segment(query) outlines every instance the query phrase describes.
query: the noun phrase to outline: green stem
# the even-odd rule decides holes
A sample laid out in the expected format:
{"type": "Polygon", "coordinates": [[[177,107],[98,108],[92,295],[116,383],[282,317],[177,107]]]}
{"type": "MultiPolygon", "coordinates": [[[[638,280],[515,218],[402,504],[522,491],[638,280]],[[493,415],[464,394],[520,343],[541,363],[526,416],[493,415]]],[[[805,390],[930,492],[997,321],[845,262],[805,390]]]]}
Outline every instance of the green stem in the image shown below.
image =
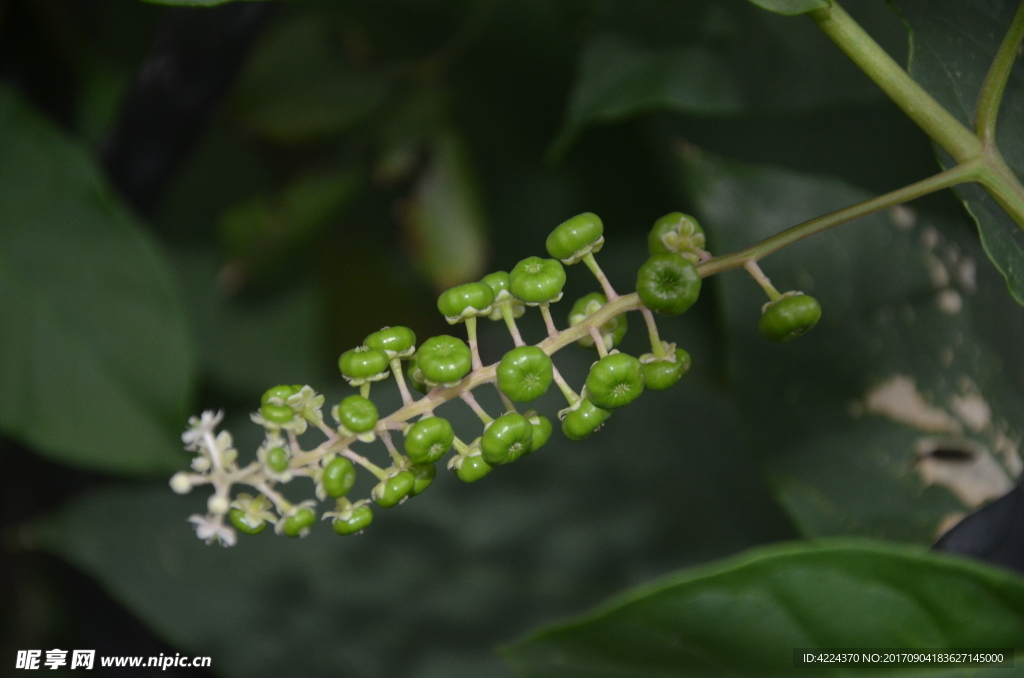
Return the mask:
{"type": "Polygon", "coordinates": [[[742,266],[749,260],[758,260],[795,242],[833,227],[957,184],[972,181],[978,181],[989,174],[983,159],[978,158],[897,190],[816,218],[790,228],[751,246],[728,255],[713,258],[696,266],[700,276],[706,277],[742,266]]]}
{"type": "Polygon", "coordinates": [[[401,365],[401,360],[397,357],[389,361],[390,368],[398,385],[404,406],[409,404],[414,401],[407,387],[401,365]]]}
{"type": "Polygon", "coordinates": [[[512,337],[516,347],[525,345],[516,323],[511,301],[501,302],[500,308],[501,314],[512,337]]]}
{"type": "Polygon", "coordinates": [[[468,343],[471,353],[471,359],[472,369],[475,370],[482,368],[482,363],[479,354],[476,327],[476,317],[466,317],[465,322],[467,331],[468,343]]]}
{"type": "Polygon", "coordinates": [[[1014,64],[1016,60],[1019,47],[1024,36],[1024,1],[1018,9],[990,67],[983,84],[975,110],[975,131],[987,148],[995,143],[995,134],[998,114],[1003,95],[1014,64]]]}
{"type": "Polygon", "coordinates": [[[590,335],[594,342],[596,350],[597,350],[600,358],[605,358],[608,354],[608,350],[600,331],[600,329],[594,326],[590,326],[589,329],[590,335]]]}
{"type": "Polygon", "coordinates": [[[982,141],[976,136],[935,100],[870,37],[836,2],[829,7],[812,11],[807,14],[912,120],[954,158],[959,164],[977,157],[982,153],[982,141]]]}
{"type": "Polygon", "coordinates": [[[539,305],[539,308],[545,323],[549,338],[555,339],[559,336],[559,332],[555,326],[550,312],[549,303],[545,302],[539,305]]]}
{"type": "Polygon", "coordinates": [[[495,420],[479,405],[471,391],[465,391],[459,394],[463,401],[467,403],[474,412],[485,425],[489,424],[495,420]]]}
{"type": "Polygon", "coordinates": [[[582,259],[583,262],[597,279],[601,285],[608,301],[615,301],[619,296],[610,283],[597,262],[592,252],[588,252],[582,259]]]}
{"type": "Polygon", "coordinates": [[[744,267],[755,281],[761,286],[772,302],[776,301],[782,298],[782,294],[776,289],[769,279],[763,272],[755,260],[749,260],[744,263],[744,267]]]}
{"type": "Polygon", "coordinates": [[[641,306],[640,310],[644,318],[647,327],[652,348],[652,353],[658,358],[663,358],[668,355],[661,341],[653,313],[646,306],[641,306]]]}

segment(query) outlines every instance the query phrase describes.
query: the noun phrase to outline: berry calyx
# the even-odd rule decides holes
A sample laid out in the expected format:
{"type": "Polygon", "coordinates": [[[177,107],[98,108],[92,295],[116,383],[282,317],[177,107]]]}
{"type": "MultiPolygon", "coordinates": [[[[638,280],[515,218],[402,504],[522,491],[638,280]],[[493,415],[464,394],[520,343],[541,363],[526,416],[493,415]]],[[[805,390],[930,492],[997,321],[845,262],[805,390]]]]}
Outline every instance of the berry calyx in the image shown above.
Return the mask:
{"type": "Polygon", "coordinates": [[[390,360],[396,358],[407,358],[415,352],[416,335],[410,328],[402,326],[392,326],[383,328],[367,336],[363,343],[367,347],[383,350],[390,360]]]}
{"type": "Polygon", "coordinates": [[[641,267],[638,272],[636,288],[642,302],[652,311],[663,314],[678,314],[683,312],[695,303],[699,295],[701,287],[701,279],[693,263],[675,254],[657,254],[650,257],[641,267]]]}
{"type": "Polygon", "coordinates": [[[596,405],[588,398],[583,398],[578,402],[576,407],[568,412],[562,420],[562,433],[571,440],[578,441],[586,439],[593,433],[611,416],[611,412],[596,405]]]}
{"type": "Polygon", "coordinates": [[[395,506],[408,496],[414,487],[416,479],[412,472],[404,470],[390,475],[375,486],[371,492],[371,496],[378,505],[384,508],[389,508],[395,506]]]}
{"type": "Polygon", "coordinates": [[[471,368],[471,355],[470,350],[466,343],[460,339],[449,335],[439,335],[428,339],[422,344],[417,353],[417,364],[427,384],[455,384],[468,374],[471,368]]]}
{"type": "Polygon", "coordinates": [[[767,304],[764,308],[759,323],[759,329],[763,336],[773,341],[780,342],[785,342],[797,337],[813,328],[821,318],[821,308],[817,300],[810,296],[799,292],[785,294],[782,298],[767,304]]]}
{"type": "Polygon", "coordinates": [[[351,509],[350,514],[346,517],[336,517],[332,522],[332,526],[335,532],[340,535],[350,535],[358,532],[370,525],[373,519],[373,513],[369,506],[358,506],[351,509]]]}
{"type": "Polygon", "coordinates": [[[532,443],[533,437],[532,426],[526,418],[516,412],[507,412],[492,422],[485,431],[481,439],[481,449],[484,460],[492,466],[509,463],[528,453],[532,450],[532,443]]]}
{"type": "Polygon", "coordinates": [[[691,364],[690,354],[681,348],[676,348],[673,352],[671,357],[657,358],[652,354],[645,354],[641,359],[643,373],[646,390],[661,391],[666,390],[676,384],[689,369],[691,364]]]}
{"type": "Polygon", "coordinates": [[[420,393],[425,394],[429,391],[429,387],[426,383],[422,371],[419,367],[415,354],[410,360],[406,375],[412,386],[420,393]]]}
{"type": "Polygon", "coordinates": [[[378,411],[373,401],[359,395],[352,395],[345,398],[338,407],[336,417],[343,427],[354,434],[364,433],[373,429],[378,420],[378,411]]]}
{"type": "Polygon", "coordinates": [[[389,360],[387,353],[382,349],[365,346],[359,346],[342,354],[339,359],[339,368],[342,374],[351,385],[358,386],[368,382],[378,381],[388,376],[389,360]]]}
{"type": "Polygon", "coordinates": [[[509,274],[509,283],[512,294],[517,298],[529,305],[537,305],[544,303],[557,301],[561,298],[562,290],[566,280],[566,275],[562,264],[555,259],[543,259],[539,257],[528,257],[517,264],[509,274]]]}
{"type": "Polygon", "coordinates": [[[551,232],[546,241],[546,248],[550,255],[566,264],[576,263],[589,253],[598,252],[603,244],[603,223],[597,215],[588,212],[576,216],[562,223],[551,232]]]}
{"type": "Polygon", "coordinates": [[[495,293],[489,285],[483,282],[474,282],[461,285],[448,289],[439,296],[437,303],[438,310],[444,315],[451,325],[462,321],[466,318],[489,314],[494,301],[495,293]]]}
{"type": "Polygon", "coordinates": [[[662,217],[656,221],[648,237],[648,247],[650,255],[671,253],[682,257],[695,264],[699,262],[705,246],[706,238],[703,230],[694,217],[678,212],[673,212],[662,217]]]}
{"type": "Polygon", "coordinates": [[[430,464],[442,458],[451,448],[455,435],[452,427],[446,419],[436,416],[420,420],[411,426],[405,436],[404,447],[407,456],[416,464],[430,464]]]}
{"type": "Polygon", "coordinates": [[[514,402],[529,402],[541,396],[548,390],[553,378],[553,366],[550,357],[541,349],[535,346],[523,346],[511,350],[504,355],[497,368],[497,383],[500,390],[514,402]]]}
{"type": "MultiPolygon", "coordinates": [[[[604,294],[597,292],[593,292],[578,299],[573,305],[568,318],[570,326],[576,326],[598,311],[608,302],[604,294]]],[[[628,328],[627,319],[624,313],[617,316],[600,326],[599,331],[605,344],[606,349],[610,350],[621,343],[628,328]]],[[[578,340],[578,344],[586,348],[596,349],[594,338],[588,334],[578,340]]]]}
{"type": "Polygon", "coordinates": [[[321,481],[328,495],[335,498],[343,497],[352,489],[356,480],[356,472],[350,460],[344,457],[336,457],[324,469],[321,481]]]}
{"type": "Polygon", "coordinates": [[[641,364],[637,358],[623,353],[616,353],[604,357],[592,366],[586,381],[586,388],[589,399],[596,405],[605,409],[612,409],[626,405],[636,399],[643,392],[644,380],[641,364]]]}

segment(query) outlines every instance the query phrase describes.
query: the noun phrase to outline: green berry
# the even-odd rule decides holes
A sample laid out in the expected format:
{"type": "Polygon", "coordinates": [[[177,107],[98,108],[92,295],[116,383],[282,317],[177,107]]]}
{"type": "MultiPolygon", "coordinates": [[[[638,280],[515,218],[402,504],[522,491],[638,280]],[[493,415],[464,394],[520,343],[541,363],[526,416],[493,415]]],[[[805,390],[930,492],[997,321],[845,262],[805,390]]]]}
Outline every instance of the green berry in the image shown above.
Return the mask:
{"type": "Polygon", "coordinates": [[[643,392],[644,380],[641,363],[637,358],[623,353],[617,353],[606,356],[593,365],[587,378],[586,385],[588,396],[594,404],[605,409],[612,409],[626,405],[634,400],[643,392]]]}
{"type": "Polygon", "coordinates": [[[491,287],[483,282],[474,282],[461,285],[448,289],[439,296],[437,304],[438,310],[452,323],[459,321],[467,317],[473,317],[490,312],[490,307],[494,300],[495,294],[491,287]]]}
{"type": "Polygon", "coordinates": [[[359,506],[352,509],[350,518],[344,519],[340,518],[335,518],[332,523],[333,528],[336,533],[340,535],[348,535],[356,533],[370,525],[373,519],[373,513],[369,506],[359,506]]]}
{"type": "Polygon", "coordinates": [[[422,372],[419,368],[416,356],[415,355],[410,359],[407,371],[407,376],[409,381],[415,389],[421,393],[426,394],[429,390],[429,388],[425,382],[422,372]]]}
{"type": "Polygon", "coordinates": [[[414,350],[416,342],[416,335],[410,328],[401,326],[393,326],[384,328],[367,336],[363,343],[367,347],[384,350],[390,360],[396,357],[402,358],[410,356],[414,350]]]}
{"type": "Polygon", "coordinates": [[[338,407],[338,419],[343,426],[354,434],[362,433],[372,430],[378,421],[378,410],[372,401],[359,395],[352,395],[345,398],[338,407]]]}
{"type": "Polygon", "coordinates": [[[553,378],[553,366],[550,357],[542,350],[535,346],[521,346],[510,351],[504,355],[497,368],[497,383],[500,390],[514,402],[529,402],[541,396],[548,390],[553,378]]]}
{"type": "Polygon", "coordinates": [[[426,489],[433,481],[436,475],[436,467],[432,464],[419,464],[413,466],[411,470],[415,478],[413,489],[409,493],[410,497],[418,495],[426,489]]]}
{"type": "Polygon", "coordinates": [[[566,280],[566,275],[562,265],[557,259],[543,259],[539,257],[528,257],[517,264],[509,275],[510,290],[515,297],[528,304],[534,305],[547,302],[557,301],[561,297],[562,289],[566,280]]]}
{"type": "Polygon", "coordinates": [[[261,404],[271,404],[271,398],[279,398],[282,402],[299,390],[301,390],[301,386],[297,387],[286,385],[278,385],[267,390],[261,397],[261,404]]]}
{"type": "Polygon", "coordinates": [[[260,414],[267,421],[279,424],[283,424],[291,421],[294,416],[294,411],[289,407],[285,405],[275,405],[271,403],[267,403],[260,406],[260,414]]]}
{"type": "Polygon", "coordinates": [[[289,453],[282,447],[276,447],[267,451],[266,456],[266,462],[268,467],[277,473],[281,473],[287,470],[289,465],[289,453]]]}
{"type": "Polygon", "coordinates": [[[651,255],[672,253],[683,257],[693,263],[697,263],[701,257],[695,250],[703,250],[706,238],[703,230],[694,217],[678,212],[673,212],[662,217],[656,221],[648,237],[648,247],[651,255]]]}
{"type": "Polygon", "coordinates": [[[532,448],[532,426],[526,418],[516,412],[507,412],[495,420],[488,426],[481,439],[481,445],[482,455],[485,461],[492,466],[509,463],[530,452],[532,448]]]}
{"type": "Polygon", "coordinates": [[[422,419],[411,426],[405,436],[404,447],[407,455],[415,464],[427,464],[435,462],[444,456],[450,450],[454,440],[455,434],[450,424],[446,419],[434,416],[422,419]]]}
{"type": "Polygon", "coordinates": [[[597,215],[588,212],[576,216],[564,222],[554,229],[546,241],[546,249],[551,256],[568,264],[574,263],[590,252],[598,252],[603,244],[603,223],[597,215]]]}
{"type": "Polygon", "coordinates": [[[782,342],[788,341],[806,332],[815,326],[821,317],[821,308],[817,300],[806,294],[798,293],[790,296],[786,296],[767,305],[759,321],[759,328],[763,336],[773,341],[782,342]]]}
{"type": "Polygon", "coordinates": [[[258,534],[264,530],[266,526],[265,521],[260,521],[260,524],[255,528],[249,525],[245,520],[246,512],[237,508],[232,508],[229,512],[229,519],[236,529],[245,534],[253,535],[258,534]]]}
{"type": "Polygon", "coordinates": [[[697,300],[701,287],[701,279],[693,263],[675,254],[657,254],[650,257],[641,267],[638,272],[636,287],[641,300],[650,310],[664,314],[678,314],[684,312],[697,300]]]}
{"type": "Polygon", "coordinates": [[[389,359],[385,350],[363,346],[359,346],[342,354],[339,359],[339,368],[343,376],[357,385],[368,380],[376,380],[389,369],[389,359]]]}
{"type": "Polygon", "coordinates": [[[552,431],[552,425],[549,419],[544,416],[531,411],[524,415],[531,424],[532,428],[532,432],[531,453],[541,448],[550,438],[552,431]]]}
{"type": "Polygon", "coordinates": [[[504,271],[496,271],[485,276],[480,282],[488,285],[491,289],[495,299],[498,299],[500,294],[504,292],[511,295],[509,284],[509,274],[504,271]]]}
{"type": "Polygon", "coordinates": [[[588,437],[594,432],[611,416],[611,412],[597,406],[588,398],[583,398],[577,408],[569,412],[562,420],[562,433],[571,440],[579,441],[588,437]]]}
{"type": "Polygon", "coordinates": [[[492,471],[493,467],[480,455],[472,455],[474,456],[463,457],[460,464],[456,466],[456,473],[459,479],[468,483],[474,482],[482,478],[492,471]]]}
{"type": "Polygon", "coordinates": [[[449,335],[440,335],[428,339],[422,344],[417,353],[417,363],[427,383],[453,384],[461,380],[471,370],[471,355],[470,350],[466,343],[460,339],[449,335]]]}
{"type": "Polygon", "coordinates": [[[356,472],[350,460],[344,457],[335,457],[324,469],[322,476],[322,482],[325,490],[329,496],[336,498],[345,496],[352,488],[356,480],[356,472]]]}
{"type": "Polygon", "coordinates": [[[414,487],[416,479],[414,474],[409,471],[400,471],[389,476],[376,485],[371,492],[371,496],[378,505],[384,508],[389,508],[395,506],[408,496],[414,487]]]}
{"type": "MultiPolygon", "coordinates": [[[[601,309],[607,302],[607,298],[602,293],[594,292],[578,299],[573,305],[568,318],[570,326],[576,326],[601,309]]],[[[626,314],[620,314],[601,325],[599,329],[607,349],[609,350],[621,344],[628,327],[626,314]]],[[[594,338],[588,334],[581,338],[577,343],[586,348],[596,348],[594,338]]]]}
{"type": "Polygon", "coordinates": [[[295,537],[304,536],[315,521],[316,517],[312,510],[308,509],[301,509],[292,516],[283,519],[284,523],[281,531],[288,537],[295,537]]]}
{"type": "Polygon", "coordinates": [[[644,377],[645,389],[655,391],[661,391],[666,390],[676,384],[689,369],[691,364],[690,354],[681,348],[676,348],[674,352],[675,361],[665,360],[655,360],[643,364],[642,368],[644,377]]]}

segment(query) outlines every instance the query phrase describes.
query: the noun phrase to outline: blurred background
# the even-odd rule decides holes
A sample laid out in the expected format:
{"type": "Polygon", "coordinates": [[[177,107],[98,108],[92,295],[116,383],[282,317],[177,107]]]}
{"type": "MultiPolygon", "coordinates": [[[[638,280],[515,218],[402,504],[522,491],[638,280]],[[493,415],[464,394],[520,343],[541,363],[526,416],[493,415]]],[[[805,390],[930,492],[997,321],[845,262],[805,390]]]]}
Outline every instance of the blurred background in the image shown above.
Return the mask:
{"type": "MultiPolygon", "coordinates": [[[[244,460],[254,453],[262,432],[247,420],[264,389],[277,383],[308,383],[335,402],[349,392],[336,369],[337,356],[386,324],[407,324],[422,338],[451,331],[434,308],[438,291],[539,254],[550,229],[578,212],[594,211],[604,219],[607,245],[598,257],[615,285],[630,292],[652,221],[669,211],[715,211],[689,177],[681,149],[834,178],[874,195],[936,172],[931,144],[806,19],[775,16],[739,0],[353,0],[232,3],[211,7],[170,7],[129,0],[1,0],[0,10],[0,326],[0,528],[0,649],[6,668],[18,649],[95,648],[100,655],[210,654],[212,670],[170,669],[162,675],[277,676],[510,676],[492,649],[540,623],[583,611],[624,587],[764,543],[815,533],[783,493],[752,440],[747,402],[736,400],[737,346],[718,281],[708,281],[697,307],[664,323],[661,335],[691,351],[694,370],[674,391],[651,394],[584,444],[570,444],[557,434],[544,452],[468,486],[443,472],[427,494],[394,511],[378,511],[373,527],[357,538],[338,538],[322,524],[301,542],[261,534],[229,550],[202,545],[186,521],[206,499],[171,495],[166,479],[189,462],[178,441],[190,413],[223,408],[244,460]]],[[[865,521],[817,530],[929,542],[940,518],[964,507],[933,486],[927,515],[909,527],[865,521]]],[[[850,1],[847,9],[902,63],[907,56],[907,32],[884,2],[850,1]]],[[[969,248],[979,251],[961,208],[950,195],[937,195],[920,203],[969,248]]],[[[581,384],[593,354],[572,346],[555,359],[572,384],[581,384]]],[[[483,360],[493,362],[512,345],[501,326],[482,331],[483,360]]],[[[571,269],[561,324],[573,299],[596,287],[585,271],[571,269]]],[[[373,389],[382,412],[400,401],[389,385],[373,389]]],[[[1013,371],[1007,411],[1018,411],[1020,373],[1013,371]]],[[[644,352],[638,316],[625,350],[644,352]]],[[[459,430],[472,420],[454,404],[446,412],[459,430]]],[[[540,339],[543,325],[528,314],[523,333],[540,339]]],[[[538,408],[552,418],[560,405],[550,393],[538,408]]],[[[1001,281],[982,273],[1001,309],[1001,281]]]]}

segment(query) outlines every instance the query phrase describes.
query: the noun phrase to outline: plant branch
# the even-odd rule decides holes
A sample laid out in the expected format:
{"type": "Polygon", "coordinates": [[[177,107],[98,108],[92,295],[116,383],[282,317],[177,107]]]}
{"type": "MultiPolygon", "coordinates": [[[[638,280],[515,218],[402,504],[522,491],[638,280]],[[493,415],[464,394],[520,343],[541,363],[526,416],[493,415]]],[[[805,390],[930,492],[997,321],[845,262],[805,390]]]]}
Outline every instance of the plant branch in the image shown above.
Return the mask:
{"type": "Polygon", "coordinates": [[[1001,102],[1009,78],[1016,60],[1019,47],[1024,36],[1024,1],[1018,8],[985,78],[975,110],[975,131],[986,147],[994,145],[997,120],[1001,102]]]}

